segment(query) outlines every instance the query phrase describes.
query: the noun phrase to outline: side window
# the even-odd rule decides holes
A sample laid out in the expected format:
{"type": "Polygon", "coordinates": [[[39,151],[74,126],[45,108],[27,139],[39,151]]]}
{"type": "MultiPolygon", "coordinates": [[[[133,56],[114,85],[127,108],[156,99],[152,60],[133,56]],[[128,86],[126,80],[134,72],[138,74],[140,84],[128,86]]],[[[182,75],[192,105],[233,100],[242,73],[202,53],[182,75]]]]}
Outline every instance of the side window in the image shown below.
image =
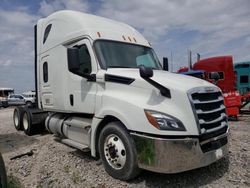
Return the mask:
{"type": "Polygon", "coordinates": [[[91,67],[91,58],[88,50],[86,45],[83,45],[79,47],[79,57],[80,63],[79,61],[80,66],[79,73],[86,74],[90,74],[92,70],[91,67]]]}
{"type": "Polygon", "coordinates": [[[243,75],[241,76],[240,77],[240,83],[243,84],[247,84],[248,82],[248,75],[243,75]]]}
{"type": "Polygon", "coordinates": [[[45,62],[43,64],[43,79],[44,83],[47,83],[48,81],[48,64],[49,63],[45,62]]]}
{"type": "Polygon", "coordinates": [[[22,99],[24,98],[20,95],[18,95],[17,98],[22,99]]]}
{"type": "MultiPolygon", "coordinates": [[[[218,72],[219,76],[219,79],[222,80],[224,79],[224,72],[218,72]]],[[[211,79],[211,73],[209,73],[209,79],[211,79]]]]}
{"type": "Polygon", "coordinates": [[[46,28],[44,32],[43,43],[43,45],[46,41],[50,32],[52,25],[53,24],[49,24],[46,28]]]}

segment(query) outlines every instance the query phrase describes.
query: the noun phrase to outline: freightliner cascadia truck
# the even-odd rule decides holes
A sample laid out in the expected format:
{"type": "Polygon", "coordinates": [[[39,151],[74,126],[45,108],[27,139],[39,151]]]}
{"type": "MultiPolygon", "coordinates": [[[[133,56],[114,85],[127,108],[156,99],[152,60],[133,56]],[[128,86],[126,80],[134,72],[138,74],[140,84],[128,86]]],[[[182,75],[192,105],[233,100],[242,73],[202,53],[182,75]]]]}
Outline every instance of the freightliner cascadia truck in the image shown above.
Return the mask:
{"type": "Polygon", "coordinates": [[[227,153],[228,131],[227,118],[221,90],[214,85],[204,80],[168,72],[166,62],[162,66],[150,44],[142,35],[133,28],[123,23],[108,19],[78,12],[65,10],[54,13],[46,18],[40,19],[35,27],[35,80],[37,99],[35,107],[17,107],[14,111],[13,119],[15,127],[19,130],[23,129],[30,136],[45,120],[45,128],[59,137],[61,142],[81,150],[90,149],[92,157],[99,156],[105,169],[112,177],[123,180],[128,180],[137,176],[142,169],[163,173],[176,173],[206,166],[224,157],[227,153]]]}

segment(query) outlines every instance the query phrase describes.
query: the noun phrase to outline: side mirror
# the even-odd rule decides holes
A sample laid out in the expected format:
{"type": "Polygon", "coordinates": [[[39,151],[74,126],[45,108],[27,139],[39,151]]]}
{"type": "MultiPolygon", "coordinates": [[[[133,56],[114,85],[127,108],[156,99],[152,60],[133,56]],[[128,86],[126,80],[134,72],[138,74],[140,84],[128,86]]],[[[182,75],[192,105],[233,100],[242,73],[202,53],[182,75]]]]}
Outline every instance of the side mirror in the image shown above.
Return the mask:
{"type": "Polygon", "coordinates": [[[150,67],[146,67],[143,65],[142,65],[139,67],[140,75],[142,78],[149,78],[153,76],[153,69],[150,67]]]}
{"type": "Polygon", "coordinates": [[[163,57],[163,70],[168,71],[169,69],[168,62],[168,58],[167,57],[163,57]]]}
{"type": "Polygon", "coordinates": [[[73,48],[68,48],[67,50],[68,66],[69,71],[74,72],[80,69],[80,67],[79,60],[80,62],[79,56],[79,52],[78,48],[72,47],[73,48]]]}

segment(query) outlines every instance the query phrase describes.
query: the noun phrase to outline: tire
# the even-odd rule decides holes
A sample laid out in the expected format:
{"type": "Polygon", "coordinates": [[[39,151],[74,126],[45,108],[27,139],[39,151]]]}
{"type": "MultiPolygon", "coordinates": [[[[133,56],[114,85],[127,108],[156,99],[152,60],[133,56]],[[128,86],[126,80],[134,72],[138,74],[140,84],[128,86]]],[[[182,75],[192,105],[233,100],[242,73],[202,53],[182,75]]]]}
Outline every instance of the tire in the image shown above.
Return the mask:
{"type": "Polygon", "coordinates": [[[9,107],[9,105],[7,101],[6,101],[2,103],[3,108],[5,108],[9,107]]]}
{"type": "Polygon", "coordinates": [[[130,180],[137,176],[140,172],[138,165],[137,157],[137,153],[134,142],[130,135],[129,135],[127,130],[125,129],[123,124],[119,122],[111,122],[104,127],[100,134],[98,144],[99,153],[103,164],[106,171],[109,175],[117,179],[124,180],[130,180]]]}
{"type": "Polygon", "coordinates": [[[0,188],[6,188],[7,186],[7,177],[4,163],[1,153],[0,154],[0,188]]]}
{"type": "Polygon", "coordinates": [[[14,110],[13,116],[13,120],[14,126],[16,129],[17,130],[23,130],[23,123],[22,121],[24,112],[24,108],[20,106],[17,106],[14,110]]]}
{"type": "Polygon", "coordinates": [[[26,104],[26,106],[31,107],[32,106],[32,102],[31,101],[27,101],[26,104]]]}
{"type": "Polygon", "coordinates": [[[23,124],[23,129],[26,135],[31,136],[35,133],[35,126],[32,125],[32,115],[28,109],[25,109],[25,112],[24,112],[22,120],[23,124]]]}

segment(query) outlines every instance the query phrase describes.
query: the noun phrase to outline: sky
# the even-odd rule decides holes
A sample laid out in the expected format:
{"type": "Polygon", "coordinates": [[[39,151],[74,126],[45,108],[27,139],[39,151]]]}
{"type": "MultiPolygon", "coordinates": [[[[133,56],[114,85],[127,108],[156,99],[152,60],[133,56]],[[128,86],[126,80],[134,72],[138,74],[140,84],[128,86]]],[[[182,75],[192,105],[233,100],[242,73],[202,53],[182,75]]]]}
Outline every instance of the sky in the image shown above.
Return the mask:
{"type": "Polygon", "coordinates": [[[172,65],[170,69],[175,71],[181,66],[187,66],[188,62],[188,50],[192,51],[193,62],[196,62],[196,53],[200,54],[202,58],[225,55],[232,55],[235,62],[250,61],[250,0],[145,0],[52,0],[0,0],[0,87],[9,87],[14,88],[16,93],[20,93],[34,89],[34,51],[33,28],[39,18],[45,17],[58,10],[69,9],[97,15],[113,19],[127,23],[140,31],[151,44],[160,60],[164,57],[172,57],[172,65]]]}

